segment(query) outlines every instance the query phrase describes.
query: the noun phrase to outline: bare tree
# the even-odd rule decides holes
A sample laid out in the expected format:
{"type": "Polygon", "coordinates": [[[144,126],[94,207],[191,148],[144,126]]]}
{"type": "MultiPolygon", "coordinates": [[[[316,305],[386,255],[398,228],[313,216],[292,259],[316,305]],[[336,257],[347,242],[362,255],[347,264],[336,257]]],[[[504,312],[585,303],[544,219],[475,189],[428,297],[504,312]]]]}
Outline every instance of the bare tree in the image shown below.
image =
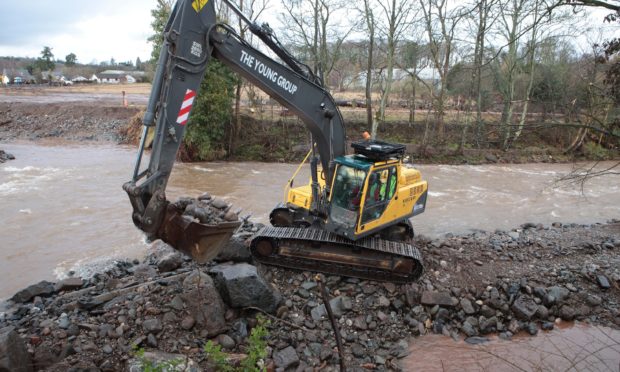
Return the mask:
{"type": "MultiPolygon", "coordinates": [[[[246,82],[240,77],[238,77],[235,93],[235,114],[234,123],[231,127],[231,132],[229,146],[229,152],[230,154],[234,153],[235,147],[235,141],[240,133],[241,123],[241,99],[243,86],[246,82]]],[[[269,0],[239,0],[239,8],[247,17],[253,21],[260,17],[261,14],[268,8],[269,0]]],[[[246,39],[246,35],[249,25],[244,23],[240,17],[238,17],[238,28],[239,36],[244,40],[246,39]]]]}
{"type": "Polygon", "coordinates": [[[374,11],[370,4],[370,0],[364,0],[364,7],[362,13],[364,16],[366,30],[368,37],[368,47],[366,63],[365,95],[366,101],[366,107],[367,125],[372,128],[375,127],[372,109],[372,72],[374,67],[373,60],[373,56],[375,44],[375,22],[374,11]]]}
{"type": "MultiPolygon", "coordinates": [[[[386,63],[384,85],[381,96],[379,109],[377,113],[377,118],[380,122],[385,120],[385,111],[392,87],[396,48],[412,18],[415,14],[408,0],[389,0],[384,2],[382,1],[378,2],[381,10],[382,15],[378,23],[381,34],[386,40],[386,63]]],[[[373,121],[371,135],[374,139],[377,133],[378,121],[373,121]]]]}
{"type": "Polygon", "coordinates": [[[420,0],[421,8],[428,38],[431,61],[439,76],[439,86],[437,90],[431,92],[434,102],[435,116],[437,127],[437,134],[439,141],[443,141],[444,135],[444,118],[447,95],[447,80],[449,71],[453,61],[454,41],[458,23],[462,20],[465,13],[461,6],[449,11],[448,8],[447,0],[420,0]]]}
{"type": "Polygon", "coordinates": [[[346,11],[347,2],[343,0],[281,0],[284,11],[281,15],[281,20],[287,31],[285,35],[294,45],[301,46],[302,52],[313,69],[323,81],[330,74],[339,55],[341,46],[353,29],[350,23],[343,24],[338,21],[347,18],[342,16],[346,11]]]}
{"type": "Polygon", "coordinates": [[[496,18],[492,16],[494,12],[497,0],[476,0],[473,5],[473,10],[467,18],[472,20],[475,38],[474,44],[472,72],[469,87],[469,91],[467,107],[467,112],[465,116],[465,122],[463,126],[458,151],[462,152],[466,143],[467,133],[470,125],[469,121],[473,110],[473,102],[475,99],[476,105],[476,113],[475,140],[479,148],[482,141],[482,135],[484,124],[482,116],[482,75],[484,66],[489,62],[485,60],[485,51],[487,31],[491,28],[496,18]]]}
{"type": "Polygon", "coordinates": [[[596,7],[600,7],[608,9],[616,12],[620,12],[620,1],[616,0],[561,0],[560,3],[567,5],[574,5],[596,7]]]}

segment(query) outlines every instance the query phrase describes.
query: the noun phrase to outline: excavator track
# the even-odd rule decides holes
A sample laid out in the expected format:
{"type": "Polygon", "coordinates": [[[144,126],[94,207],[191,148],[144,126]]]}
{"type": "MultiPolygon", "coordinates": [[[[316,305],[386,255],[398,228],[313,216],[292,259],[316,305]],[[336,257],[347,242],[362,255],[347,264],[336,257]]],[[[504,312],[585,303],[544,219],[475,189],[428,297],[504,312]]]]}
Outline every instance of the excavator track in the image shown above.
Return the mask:
{"type": "Polygon", "coordinates": [[[268,226],[257,232],[252,239],[250,249],[253,256],[257,261],[264,264],[302,270],[321,272],[334,275],[347,276],[379,281],[386,281],[398,283],[407,283],[417,280],[423,273],[422,257],[418,249],[407,243],[369,237],[354,241],[342,237],[324,230],[309,228],[287,227],[272,227],[268,226]]]}

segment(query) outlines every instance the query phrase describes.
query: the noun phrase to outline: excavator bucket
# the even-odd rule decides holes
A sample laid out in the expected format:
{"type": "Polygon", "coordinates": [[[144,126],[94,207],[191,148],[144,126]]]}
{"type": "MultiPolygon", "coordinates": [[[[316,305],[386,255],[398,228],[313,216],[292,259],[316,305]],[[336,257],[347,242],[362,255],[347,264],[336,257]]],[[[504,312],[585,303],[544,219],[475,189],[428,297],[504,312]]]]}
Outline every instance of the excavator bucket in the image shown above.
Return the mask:
{"type": "Polygon", "coordinates": [[[241,221],[229,222],[223,222],[215,224],[204,224],[197,222],[192,217],[182,215],[179,210],[170,204],[167,208],[165,217],[159,230],[158,237],[176,249],[188,255],[195,261],[199,263],[205,263],[215,258],[224,247],[231,237],[237,228],[241,225],[241,221]]]}

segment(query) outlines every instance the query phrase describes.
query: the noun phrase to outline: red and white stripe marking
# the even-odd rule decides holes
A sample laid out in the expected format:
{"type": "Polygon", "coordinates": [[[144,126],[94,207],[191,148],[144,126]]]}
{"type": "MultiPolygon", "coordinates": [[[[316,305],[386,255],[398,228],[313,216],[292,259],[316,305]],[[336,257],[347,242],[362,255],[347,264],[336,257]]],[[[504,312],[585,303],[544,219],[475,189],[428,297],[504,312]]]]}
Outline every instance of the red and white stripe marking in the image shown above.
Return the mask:
{"type": "Polygon", "coordinates": [[[188,89],[187,90],[177,118],[177,123],[181,125],[185,125],[187,123],[190,111],[194,101],[196,95],[195,91],[188,89]]]}

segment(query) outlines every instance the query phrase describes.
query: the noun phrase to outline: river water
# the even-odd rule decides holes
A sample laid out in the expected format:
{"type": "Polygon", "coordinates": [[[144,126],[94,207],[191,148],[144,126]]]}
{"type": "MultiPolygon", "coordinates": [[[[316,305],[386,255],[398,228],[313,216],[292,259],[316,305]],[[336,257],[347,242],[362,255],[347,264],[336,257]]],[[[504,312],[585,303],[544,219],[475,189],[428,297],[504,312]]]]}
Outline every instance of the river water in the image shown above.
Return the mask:
{"type": "Polygon", "coordinates": [[[443,372],[450,371],[489,371],[508,372],[531,371],[593,371],[620,371],[620,331],[604,327],[587,326],[583,324],[561,323],[555,330],[548,332],[540,331],[536,337],[525,335],[517,335],[509,342],[501,340],[494,336],[490,336],[490,342],[472,346],[462,341],[455,342],[451,338],[439,335],[428,335],[411,341],[410,354],[401,361],[402,368],[407,371],[443,372]]]}
{"type": "MultiPolygon", "coordinates": [[[[86,263],[104,262],[115,257],[141,257],[147,248],[142,236],[132,223],[130,205],[121,185],[130,178],[135,154],[134,148],[111,145],[25,142],[4,144],[0,147],[16,156],[16,160],[0,165],[0,271],[3,275],[0,285],[0,298],[5,298],[27,285],[42,279],[50,279],[71,269],[84,269],[86,263]]],[[[571,170],[571,165],[545,164],[519,165],[448,166],[440,165],[425,165],[418,167],[429,182],[428,210],[413,221],[417,233],[436,238],[448,232],[463,233],[476,229],[489,230],[514,228],[525,222],[550,224],[555,221],[583,223],[603,222],[612,218],[620,218],[620,176],[602,177],[587,183],[583,191],[577,187],[553,187],[554,179],[571,170]]],[[[258,220],[266,223],[269,211],[283,198],[284,185],[296,168],[296,164],[252,163],[218,163],[178,164],[173,171],[168,192],[169,199],[184,195],[196,196],[205,191],[225,198],[258,220]]],[[[309,173],[307,169],[297,178],[298,185],[306,181],[309,173]]]]}

